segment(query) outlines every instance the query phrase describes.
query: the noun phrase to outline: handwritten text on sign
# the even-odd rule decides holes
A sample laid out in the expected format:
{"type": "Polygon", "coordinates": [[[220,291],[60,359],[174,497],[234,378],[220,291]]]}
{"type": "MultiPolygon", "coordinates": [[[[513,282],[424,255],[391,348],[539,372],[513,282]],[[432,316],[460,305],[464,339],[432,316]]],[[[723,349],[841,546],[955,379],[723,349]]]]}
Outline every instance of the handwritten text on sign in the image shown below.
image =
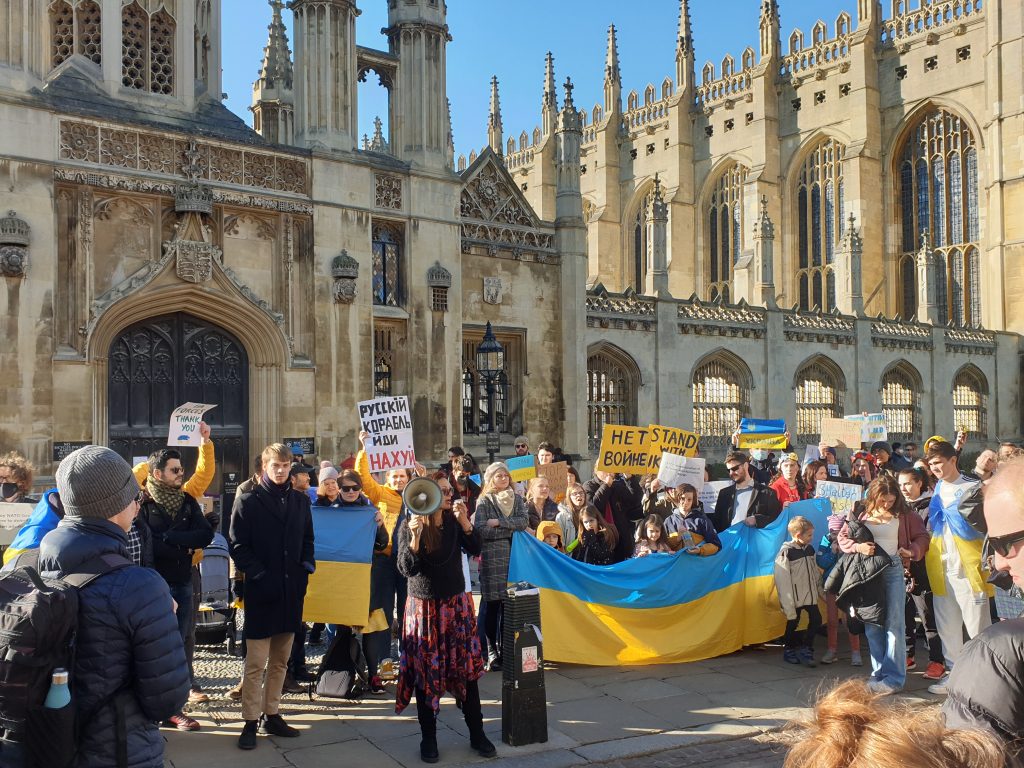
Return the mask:
{"type": "Polygon", "coordinates": [[[832,514],[846,516],[856,503],[864,497],[864,489],[856,484],[831,481],[822,481],[817,483],[815,498],[828,498],[832,506],[832,514]]]}
{"type": "Polygon", "coordinates": [[[414,467],[416,463],[413,441],[412,424],[407,396],[384,397],[358,403],[359,417],[362,429],[370,434],[365,443],[365,450],[370,471],[375,472],[414,467]]]}
{"type": "Polygon", "coordinates": [[[205,413],[217,406],[213,404],[205,404],[188,402],[178,407],[172,412],[169,426],[168,445],[177,446],[199,446],[201,439],[199,432],[199,425],[205,413]]]}
{"type": "Polygon", "coordinates": [[[647,440],[649,429],[639,427],[607,424],[604,426],[600,450],[595,468],[606,472],[636,474],[646,473],[649,461],[647,440]]]}
{"type": "Polygon", "coordinates": [[[654,472],[659,471],[661,456],[665,452],[688,457],[695,457],[700,437],[695,433],[684,430],[652,424],[648,428],[649,471],[654,472]]]}

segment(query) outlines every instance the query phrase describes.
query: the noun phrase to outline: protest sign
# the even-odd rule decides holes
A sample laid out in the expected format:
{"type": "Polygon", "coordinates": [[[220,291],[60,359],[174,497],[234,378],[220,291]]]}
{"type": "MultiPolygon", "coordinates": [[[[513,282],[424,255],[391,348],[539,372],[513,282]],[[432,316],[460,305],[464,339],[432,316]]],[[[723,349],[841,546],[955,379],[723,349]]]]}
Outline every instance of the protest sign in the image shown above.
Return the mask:
{"type": "Polygon", "coordinates": [[[805,447],[805,451],[802,466],[805,467],[812,462],[821,459],[821,454],[817,445],[809,445],[805,447]]]}
{"type": "Polygon", "coordinates": [[[855,503],[864,497],[864,489],[859,485],[833,481],[821,481],[817,483],[815,497],[829,499],[832,505],[833,514],[846,516],[852,509],[855,503]]]}
{"type": "Polygon", "coordinates": [[[820,426],[821,441],[832,447],[843,447],[859,451],[862,440],[862,431],[860,423],[849,419],[826,417],[821,419],[820,426]]]}
{"type": "Polygon", "coordinates": [[[660,465],[661,455],[665,452],[670,452],[680,456],[695,457],[700,437],[695,433],[684,430],[652,424],[648,428],[648,434],[647,438],[649,455],[648,468],[650,472],[658,472],[660,465]]]}
{"type": "Polygon", "coordinates": [[[776,435],[785,433],[786,429],[785,420],[754,419],[756,418],[742,418],[740,426],[740,434],[767,434],[776,435]]]}
{"type": "Polygon", "coordinates": [[[658,479],[663,486],[671,488],[676,488],[684,484],[693,485],[699,492],[704,484],[705,462],[703,458],[686,457],[665,451],[661,457],[658,479]]]}
{"type": "Polygon", "coordinates": [[[203,414],[217,406],[213,404],[205,404],[189,402],[178,407],[172,412],[169,426],[168,445],[177,446],[191,446],[198,447],[200,443],[199,425],[203,418],[203,414]]]}
{"type": "Polygon", "coordinates": [[[543,465],[538,465],[536,469],[538,476],[546,478],[548,481],[550,498],[559,503],[564,500],[567,491],[568,477],[567,462],[559,462],[543,465]]]}
{"type": "Polygon", "coordinates": [[[357,403],[361,428],[370,435],[365,442],[364,447],[370,471],[375,472],[414,467],[416,463],[411,419],[408,398],[403,396],[377,398],[357,403]]]}
{"type": "Polygon", "coordinates": [[[649,429],[640,427],[604,424],[601,446],[595,465],[596,470],[615,473],[644,474],[648,471],[649,456],[647,441],[649,429]]]}
{"type": "Polygon", "coordinates": [[[705,483],[699,493],[698,499],[702,503],[705,513],[710,515],[713,511],[716,505],[718,497],[721,491],[733,484],[728,480],[718,480],[705,483]]]}
{"type": "Polygon", "coordinates": [[[789,440],[784,434],[780,435],[758,434],[741,434],[739,438],[739,449],[783,450],[787,447],[789,440]]]}
{"type": "Polygon", "coordinates": [[[738,445],[739,449],[752,449],[781,450],[786,448],[789,441],[785,434],[786,430],[785,420],[775,420],[743,418],[740,425],[738,445]]]}
{"type": "Polygon", "coordinates": [[[34,510],[34,504],[0,502],[0,546],[5,547],[9,546],[34,510]]]}
{"type": "Polygon", "coordinates": [[[511,458],[506,461],[506,465],[514,482],[519,482],[528,480],[537,476],[537,471],[535,463],[535,459],[533,455],[526,455],[511,458]]]}
{"type": "Polygon", "coordinates": [[[888,441],[886,421],[883,413],[869,413],[865,414],[846,416],[844,420],[858,424],[861,430],[861,441],[869,444],[878,441],[888,441]]]}

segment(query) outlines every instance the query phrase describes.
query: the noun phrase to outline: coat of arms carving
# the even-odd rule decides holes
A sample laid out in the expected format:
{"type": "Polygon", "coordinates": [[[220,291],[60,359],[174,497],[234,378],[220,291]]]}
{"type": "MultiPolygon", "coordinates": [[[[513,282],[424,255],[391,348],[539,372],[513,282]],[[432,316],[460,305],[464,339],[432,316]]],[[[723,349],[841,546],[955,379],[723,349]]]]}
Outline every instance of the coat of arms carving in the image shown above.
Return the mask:
{"type": "Polygon", "coordinates": [[[483,277],[483,302],[490,304],[497,305],[502,303],[503,293],[503,285],[502,278],[498,277],[483,277]]]}
{"type": "Polygon", "coordinates": [[[214,260],[220,256],[220,250],[212,244],[196,241],[179,241],[168,242],[165,247],[173,253],[176,263],[176,270],[178,277],[185,281],[198,284],[209,280],[212,274],[214,260]]]}

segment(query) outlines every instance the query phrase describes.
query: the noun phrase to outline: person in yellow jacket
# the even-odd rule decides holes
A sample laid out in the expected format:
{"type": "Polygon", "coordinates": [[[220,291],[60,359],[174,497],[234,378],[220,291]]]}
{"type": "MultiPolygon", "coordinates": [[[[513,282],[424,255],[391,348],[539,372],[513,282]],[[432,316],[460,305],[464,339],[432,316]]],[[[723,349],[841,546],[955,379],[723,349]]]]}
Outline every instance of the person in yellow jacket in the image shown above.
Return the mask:
{"type": "MultiPolygon", "coordinates": [[[[390,656],[391,630],[396,615],[400,623],[404,615],[407,591],[405,578],[397,569],[397,532],[405,515],[402,493],[413,476],[409,469],[392,469],[385,474],[385,485],[380,485],[371,474],[365,450],[365,440],[371,435],[364,431],[358,435],[363,448],[356,456],[355,470],[360,476],[363,494],[379,509],[387,531],[388,543],[382,551],[374,552],[371,570],[370,614],[382,609],[387,622],[387,629],[369,634],[364,645],[371,678],[371,693],[385,693],[378,669],[380,662],[390,656]]],[[[422,464],[416,464],[416,473],[423,477],[427,472],[422,464]]]]}
{"type": "MultiPolygon", "coordinates": [[[[944,441],[932,444],[926,456],[929,468],[938,480],[929,509],[929,527],[932,538],[926,557],[926,568],[933,593],[936,625],[942,644],[947,668],[952,669],[964,645],[963,634],[965,627],[970,638],[974,638],[992,623],[989,604],[992,588],[987,582],[988,574],[982,562],[983,534],[974,528],[964,517],[962,505],[978,491],[980,483],[975,479],[962,475],[958,467],[956,447],[944,441]]],[[[928,688],[933,694],[945,695],[948,674],[928,688]]]]}

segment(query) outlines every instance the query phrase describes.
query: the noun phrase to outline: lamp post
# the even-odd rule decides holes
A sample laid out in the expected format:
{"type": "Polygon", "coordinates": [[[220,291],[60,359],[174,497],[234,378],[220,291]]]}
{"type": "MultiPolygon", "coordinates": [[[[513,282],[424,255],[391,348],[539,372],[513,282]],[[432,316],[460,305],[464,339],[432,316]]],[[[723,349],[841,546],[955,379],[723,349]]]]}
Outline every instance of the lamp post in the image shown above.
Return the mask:
{"type": "Polygon", "coordinates": [[[476,351],[476,367],[478,374],[484,378],[487,396],[488,425],[487,423],[489,463],[494,463],[496,451],[491,436],[495,430],[495,386],[497,378],[504,369],[504,349],[494,336],[491,323],[487,322],[484,336],[476,351]]]}

